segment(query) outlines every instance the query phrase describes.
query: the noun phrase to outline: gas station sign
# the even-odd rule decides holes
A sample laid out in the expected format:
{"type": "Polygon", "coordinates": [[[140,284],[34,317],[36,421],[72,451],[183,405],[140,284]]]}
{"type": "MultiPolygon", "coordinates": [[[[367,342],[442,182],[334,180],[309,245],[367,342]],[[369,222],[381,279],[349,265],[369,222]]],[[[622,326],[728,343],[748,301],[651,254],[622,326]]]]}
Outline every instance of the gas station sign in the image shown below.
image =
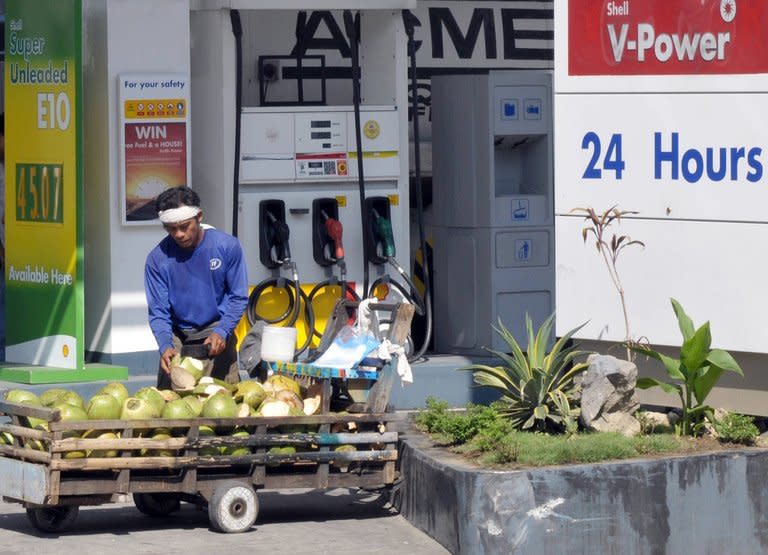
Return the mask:
{"type": "Polygon", "coordinates": [[[5,71],[6,159],[5,223],[6,227],[7,347],[6,359],[10,362],[76,369],[84,366],[82,273],[83,269],[81,133],[79,99],[81,75],[81,3],[76,0],[6,0],[6,60],[5,71]]]}
{"type": "Polygon", "coordinates": [[[676,297],[690,312],[717,322],[720,347],[739,351],[765,352],[767,334],[759,324],[768,308],[768,299],[762,293],[766,264],[750,253],[753,246],[768,242],[768,221],[764,207],[768,199],[768,134],[760,117],[768,104],[768,48],[763,33],[768,23],[768,3],[739,0],[571,0],[555,6],[556,54],[555,81],[555,203],[557,247],[557,333],[561,333],[590,319],[578,337],[608,341],[623,341],[626,336],[621,310],[606,297],[613,286],[606,273],[601,273],[593,243],[582,241],[583,218],[571,211],[578,207],[591,207],[600,213],[614,206],[631,212],[611,232],[644,242],[645,248],[622,251],[621,270],[633,338],[644,336],[653,344],[676,345],[680,334],[669,314],[669,297],[676,297]],[[682,259],[699,261],[690,266],[682,259]]]}
{"type": "Polygon", "coordinates": [[[630,75],[735,74],[763,73],[768,71],[768,44],[763,39],[763,31],[768,25],[768,7],[765,3],[730,0],[703,1],[699,0],[621,0],[617,1],[569,0],[568,70],[570,75],[630,75]]]}

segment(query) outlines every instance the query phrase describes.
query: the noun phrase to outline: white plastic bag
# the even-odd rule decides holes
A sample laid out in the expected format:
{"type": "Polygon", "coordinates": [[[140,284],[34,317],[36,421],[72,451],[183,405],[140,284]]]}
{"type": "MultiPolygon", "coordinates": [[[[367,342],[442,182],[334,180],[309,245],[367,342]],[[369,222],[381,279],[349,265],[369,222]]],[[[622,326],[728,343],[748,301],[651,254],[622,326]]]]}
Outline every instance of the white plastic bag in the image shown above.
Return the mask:
{"type": "Polygon", "coordinates": [[[340,330],[333,342],[325,352],[313,364],[320,366],[348,369],[353,367],[369,354],[377,349],[380,343],[370,330],[363,330],[357,323],[352,326],[346,325],[340,330]]]}

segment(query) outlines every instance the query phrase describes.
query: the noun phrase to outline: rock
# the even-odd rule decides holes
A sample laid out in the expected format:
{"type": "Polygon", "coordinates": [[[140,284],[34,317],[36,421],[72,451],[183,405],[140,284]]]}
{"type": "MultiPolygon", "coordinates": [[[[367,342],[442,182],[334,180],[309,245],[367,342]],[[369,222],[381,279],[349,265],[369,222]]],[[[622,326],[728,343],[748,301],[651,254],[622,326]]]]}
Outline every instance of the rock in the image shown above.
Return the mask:
{"type": "Polygon", "coordinates": [[[639,421],[633,416],[629,414],[620,412],[601,414],[598,418],[593,420],[590,425],[590,429],[600,432],[617,432],[629,437],[641,434],[641,427],[639,421]]]}
{"type": "Polygon", "coordinates": [[[630,361],[624,361],[608,355],[593,355],[587,359],[589,366],[584,375],[581,385],[581,411],[580,420],[585,427],[589,428],[594,420],[603,415],[618,413],[632,415],[639,407],[639,402],[635,389],[637,374],[637,366],[630,361]]]}
{"type": "Polygon", "coordinates": [[[763,448],[768,447],[768,432],[765,432],[758,436],[755,441],[755,445],[758,447],[762,447],[763,448]]]}
{"type": "Polygon", "coordinates": [[[639,422],[646,433],[663,432],[672,431],[674,428],[674,424],[679,418],[679,416],[672,412],[668,413],[649,411],[643,411],[641,417],[639,417],[639,422]]]}

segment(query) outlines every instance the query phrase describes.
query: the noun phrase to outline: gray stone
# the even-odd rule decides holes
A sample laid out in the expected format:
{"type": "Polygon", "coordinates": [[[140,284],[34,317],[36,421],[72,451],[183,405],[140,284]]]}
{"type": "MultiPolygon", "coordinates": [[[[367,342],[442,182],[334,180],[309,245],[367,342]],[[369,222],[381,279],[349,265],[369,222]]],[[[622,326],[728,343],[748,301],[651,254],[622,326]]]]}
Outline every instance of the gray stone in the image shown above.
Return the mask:
{"type": "Polygon", "coordinates": [[[591,422],[590,429],[600,432],[617,432],[629,437],[638,435],[641,431],[641,426],[638,420],[633,416],[627,413],[618,412],[606,413],[602,414],[591,422]]]}
{"type": "Polygon", "coordinates": [[[589,366],[585,373],[581,382],[581,422],[585,427],[590,428],[593,421],[602,415],[616,413],[634,414],[639,407],[639,401],[635,389],[637,377],[637,366],[630,361],[621,360],[609,355],[598,355],[592,354],[588,359],[589,366]]]}

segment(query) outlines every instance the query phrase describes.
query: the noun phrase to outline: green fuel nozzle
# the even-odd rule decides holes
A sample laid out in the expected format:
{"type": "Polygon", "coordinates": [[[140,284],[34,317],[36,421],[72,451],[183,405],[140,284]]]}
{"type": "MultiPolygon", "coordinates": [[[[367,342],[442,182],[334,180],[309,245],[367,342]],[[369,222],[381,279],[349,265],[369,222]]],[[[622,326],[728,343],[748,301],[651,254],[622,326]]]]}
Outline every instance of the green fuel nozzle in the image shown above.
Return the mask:
{"type": "Polygon", "coordinates": [[[389,219],[382,217],[374,208],[373,213],[375,219],[374,223],[374,227],[376,234],[382,243],[382,255],[387,258],[395,257],[395,248],[393,232],[391,221],[389,219]]]}

